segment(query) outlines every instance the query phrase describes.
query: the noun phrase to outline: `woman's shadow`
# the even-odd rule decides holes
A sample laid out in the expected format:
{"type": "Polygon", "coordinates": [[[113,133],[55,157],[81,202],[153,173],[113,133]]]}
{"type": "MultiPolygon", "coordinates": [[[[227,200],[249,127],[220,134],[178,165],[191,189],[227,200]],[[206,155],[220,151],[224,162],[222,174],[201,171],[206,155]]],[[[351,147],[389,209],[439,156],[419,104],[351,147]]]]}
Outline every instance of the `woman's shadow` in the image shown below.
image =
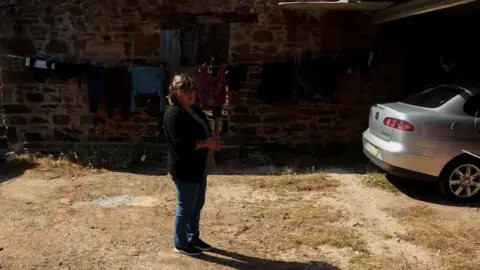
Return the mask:
{"type": "Polygon", "coordinates": [[[332,270],[340,270],[340,268],[336,266],[330,264],[326,262],[316,261],[311,262],[307,263],[293,262],[277,261],[265,259],[257,258],[239,254],[232,252],[220,249],[214,249],[209,252],[223,257],[214,256],[207,254],[197,257],[198,259],[216,264],[230,267],[234,269],[244,270],[249,269],[292,269],[309,269],[332,270]]]}

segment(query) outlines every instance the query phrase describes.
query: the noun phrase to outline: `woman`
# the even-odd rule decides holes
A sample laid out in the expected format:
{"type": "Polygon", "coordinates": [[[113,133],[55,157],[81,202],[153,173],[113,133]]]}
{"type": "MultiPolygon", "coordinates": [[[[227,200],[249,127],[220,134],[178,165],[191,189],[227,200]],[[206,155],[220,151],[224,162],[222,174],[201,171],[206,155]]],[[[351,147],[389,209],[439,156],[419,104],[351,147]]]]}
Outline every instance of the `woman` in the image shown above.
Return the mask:
{"type": "Polygon", "coordinates": [[[206,192],[208,168],[213,164],[208,151],[220,150],[221,143],[218,137],[212,137],[206,116],[199,106],[194,106],[196,99],[196,85],[193,79],[182,73],[174,77],[169,88],[169,98],[171,105],[164,114],[164,124],[166,140],[169,148],[168,161],[168,171],[176,186],[177,200],[177,209],[175,219],[173,244],[176,252],[193,256],[202,254],[202,252],[213,248],[199,238],[199,229],[200,213],[204,205],[206,192]]]}

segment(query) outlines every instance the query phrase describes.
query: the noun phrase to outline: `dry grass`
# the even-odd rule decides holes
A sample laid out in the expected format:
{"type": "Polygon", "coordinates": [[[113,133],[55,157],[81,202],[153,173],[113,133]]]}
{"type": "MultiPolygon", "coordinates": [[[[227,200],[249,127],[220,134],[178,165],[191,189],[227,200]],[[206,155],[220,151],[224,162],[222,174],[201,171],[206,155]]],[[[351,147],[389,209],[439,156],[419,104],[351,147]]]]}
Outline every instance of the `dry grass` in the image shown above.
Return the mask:
{"type": "Polygon", "coordinates": [[[205,219],[204,224],[216,230],[220,233],[224,233],[233,227],[240,227],[228,233],[238,239],[251,239],[242,243],[250,249],[265,255],[277,256],[279,252],[286,252],[297,248],[302,245],[315,249],[320,246],[327,245],[338,248],[347,248],[364,253],[369,253],[366,244],[362,238],[353,228],[340,225],[341,221],[347,220],[350,214],[326,204],[315,205],[310,201],[303,201],[292,198],[279,200],[274,204],[249,204],[244,207],[232,208],[226,213],[219,211],[214,216],[210,215],[205,219]]]}
{"type": "Polygon", "coordinates": [[[385,177],[385,174],[380,173],[374,170],[370,170],[369,172],[362,177],[362,182],[367,186],[381,189],[390,192],[394,193],[398,192],[397,188],[385,177]]]}
{"type": "Polygon", "coordinates": [[[353,250],[367,253],[368,251],[366,244],[359,234],[352,228],[340,225],[340,221],[346,220],[350,214],[335,208],[329,205],[312,205],[312,202],[303,202],[298,201],[283,201],[279,205],[266,207],[262,209],[252,209],[241,215],[253,217],[254,223],[250,225],[255,228],[254,233],[250,236],[260,239],[262,243],[269,243],[269,248],[279,244],[278,249],[283,250],[294,249],[299,245],[303,245],[315,248],[324,245],[329,245],[338,248],[350,248],[353,250]],[[283,232],[282,236],[278,238],[278,232],[283,232]],[[276,231],[277,236],[271,234],[276,231]]]}
{"type": "Polygon", "coordinates": [[[403,270],[425,270],[430,269],[426,266],[417,261],[408,261],[405,257],[400,255],[398,256],[381,255],[361,254],[353,257],[349,262],[349,267],[346,269],[357,270],[375,270],[380,269],[403,270]]]}
{"type": "Polygon", "coordinates": [[[20,155],[14,162],[13,160],[12,165],[18,167],[25,167],[28,169],[35,169],[36,172],[45,173],[54,173],[58,175],[58,177],[76,177],[83,176],[98,170],[91,167],[77,164],[71,161],[71,159],[64,155],[60,155],[59,157],[47,156],[37,156],[29,153],[20,155]]]}
{"type": "Polygon", "coordinates": [[[391,210],[394,216],[400,220],[407,228],[407,232],[400,236],[403,240],[411,242],[417,245],[423,246],[430,249],[434,252],[439,252],[440,260],[446,265],[450,266],[450,269],[480,269],[480,253],[478,249],[480,245],[480,228],[452,219],[446,220],[429,206],[414,206],[398,210],[391,210]]]}
{"type": "Polygon", "coordinates": [[[290,234],[294,239],[296,244],[307,245],[315,247],[324,245],[328,245],[339,248],[344,248],[349,247],[356,251],[368,253],[368,250],[365,242],[357,232],[351,228],[333,225],[320,225],[314,228],[304,229],[290,234]]]}
{"type": "Polygon", "coordinates": [[[339,182],[333,178],[329,177],[327,173],[323,172],[305,173],[297,173],[286,171],[288,172],[277,175],[253,176],[246,176],[241,182],[246,183],[258,188],[273,189],[280,189],[294,191],[310,191],[329,190],[338,186],[339,186],[339,182]]]}
{"type": "Polygon", "coordinates": [[[313,226],[322,224],[335,223],[348,218],[348,213],[340,211],[327,204],[319,205],[314,205],[310,202],[292,201],[285,201],[279,202],[281,205],[274,206],[270,206],[262,208],[255,208],[248,211],[247,215],[256,218],[273,221],[284,220],[285,224],[295,222],[303,226],[313,226]]]}

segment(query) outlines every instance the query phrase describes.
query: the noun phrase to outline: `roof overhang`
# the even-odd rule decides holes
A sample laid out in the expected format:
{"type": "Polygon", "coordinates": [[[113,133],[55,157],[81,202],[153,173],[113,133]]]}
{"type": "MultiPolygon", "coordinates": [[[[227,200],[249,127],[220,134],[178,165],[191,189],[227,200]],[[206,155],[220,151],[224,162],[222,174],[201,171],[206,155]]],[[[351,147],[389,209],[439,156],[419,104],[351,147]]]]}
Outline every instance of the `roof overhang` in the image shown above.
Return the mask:
{"type": "Polygon", "coordinates": [[[378,12],[372,15],[372,24],[378,24],[400,19],[417,15],[439,10],[450,8],[461,5],[471,3],[477,0],[413,0],[402,4],[399,4],[378,12]]]}
{"type": "Polygon", "coordinates": [[[347,0],[329,1],[286,0],[287,1],[279,2],[279,8],[286,10],[306,10],[313,9],[324,10],[355,11],[372,12],[372,24],[379,24],[400,19],[422,14],[434,11],[446,9],[470,3],[476,2],[476,0],[434,0],[386,1],[351,1],[347,0]]]}
{"type": "Polygon", "coordinates": [[[386,1],[364,2],[349,2],[348,0],[330,1],[312,1],[298,0],[294,2],[279,2],[279,8],[287,10],[307,10],[311,9],[334,10],[340,10],[363,11],[377,11],[385,9],[395,3],[395,1],[386,1]]]}

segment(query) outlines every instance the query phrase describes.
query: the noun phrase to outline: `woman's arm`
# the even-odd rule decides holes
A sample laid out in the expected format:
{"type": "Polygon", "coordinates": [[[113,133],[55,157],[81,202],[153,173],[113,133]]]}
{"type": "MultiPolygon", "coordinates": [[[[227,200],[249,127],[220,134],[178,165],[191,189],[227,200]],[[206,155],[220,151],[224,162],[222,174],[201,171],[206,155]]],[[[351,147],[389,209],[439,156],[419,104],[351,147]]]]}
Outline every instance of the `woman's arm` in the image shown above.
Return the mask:
{"type": "Polygon", "coordinates": [[[176,150],[179,157],[183,159],[187,159],[192,156],[193,152],[198,149],[214,147],[212,145],[213,142],[209,139],[205,140],[196,140],[194,135],[190,129],[188,124],[188,120],[184,118],[181,112],[177,110],[168,110],[164,116],[164,125],[165,131],[168,135],[172,142],[176,150]]]}

